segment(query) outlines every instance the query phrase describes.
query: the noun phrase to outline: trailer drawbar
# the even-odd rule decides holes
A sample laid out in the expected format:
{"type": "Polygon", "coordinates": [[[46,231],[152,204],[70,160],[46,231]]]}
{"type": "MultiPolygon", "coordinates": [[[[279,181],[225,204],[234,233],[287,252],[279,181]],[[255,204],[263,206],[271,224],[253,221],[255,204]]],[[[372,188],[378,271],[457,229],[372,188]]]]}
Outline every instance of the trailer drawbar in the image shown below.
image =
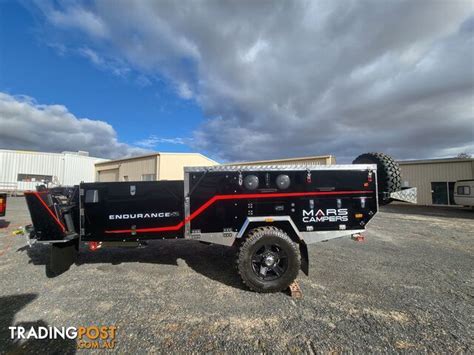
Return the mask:
{"type": "Polygon", "coordinates": [[[401,189],[400,169],[393,159],[382,153],[368,153],[360,156],[350,165],[321,165],[241,166],[223,165],[208,167],[190,167],[184,169],[184,180],[176,181],[82,183],[78,186],[49,188],[42,186],[25,194],[33,225],[29,238],[36,242],[51,244],[51,258],[46,270],[54,275],[63,272],[76,260],[80,243],[87,243],[92,251],[100,247],[138,245],[150,239],[185,239],[223,245],[236,248],[238,270],[243,282],[252,290],[260,292],[276,292],[286,289],[296,278],[300,269],[307,274],[309,266],[307,245],[336,238],[361,234],[377,212],[379,205],[390,203],[394,199],[411,202],[416,202],[416,188],[401,189]]]}

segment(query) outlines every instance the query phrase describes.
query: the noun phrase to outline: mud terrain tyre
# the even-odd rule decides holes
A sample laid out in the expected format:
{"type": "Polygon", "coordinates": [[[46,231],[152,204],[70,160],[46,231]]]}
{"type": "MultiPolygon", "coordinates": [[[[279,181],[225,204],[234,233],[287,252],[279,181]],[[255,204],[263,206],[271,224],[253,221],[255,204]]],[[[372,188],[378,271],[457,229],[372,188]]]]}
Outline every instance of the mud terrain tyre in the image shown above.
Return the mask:
{"type": "Polygon", "coordinates": [[[391,202],[389,195],[393,192],[401,190],[401,172],[398,163],[394,161],[394,159],[387,155],[382,153],[366,153],[357,157],[353,162],[353,164],[377,164],[377,176],[379,196],[379,204],[382,205],[387,204],[391,202]]]}
{"type": "Polygon", "coordinates": [[[258,292],[266,293],[284,291],[296,279],[301,265],[301,258],[298,245],[282,230],[275,227],[267,226],[253,229],[247,234],[245,241],[240,245],[237,262],[238,266],[238,270],[243,282],[252,290],[258,292]]]}

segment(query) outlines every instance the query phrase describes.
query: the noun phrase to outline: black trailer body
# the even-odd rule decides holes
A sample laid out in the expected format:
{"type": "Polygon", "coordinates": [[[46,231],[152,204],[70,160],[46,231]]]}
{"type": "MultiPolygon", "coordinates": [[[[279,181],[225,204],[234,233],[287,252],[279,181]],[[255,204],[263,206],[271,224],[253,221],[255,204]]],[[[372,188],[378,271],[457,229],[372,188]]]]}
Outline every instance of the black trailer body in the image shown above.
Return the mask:
{"type": "Polygon", "coordinates": [[[92,250],[99,247],[137,244],[153,239],[185,239],[237,247],[239,272],[243,280],[251,289],[262,292],[271,292],[284,289],[295,279],[300,268],[308,274],[308,260],[307,245],[335,238],[361,234],[378,210],[379,200],[388,203],[392,198],[405,199],[414,195],[412,190],[399,191],[399,166],[385,155],[374,153],[375,164],[292,166],[231,166],[197,167],[185,168],[183,181],[84,183],[73,189],[44,189],[25,193],[34,227],[31,237],[40,242],[52,244],[52,264],[63,265],[63,256],[75,254],[65,249],[77,250],[80,242],[86,242],[92,250]],[[391,186],[389,191],[379,191],[377,176],[379,165],[383,168],[390,167],[389,173],[385,170],[383,186],[391,186]]]}
{"type": "Polygon", "coordinates": [[[118,182],[96,183],[84,183],[80,185],[81,216],[81,237],[83,241],[128,241],[140,239],[183,238],[183,233],[184,203],[184,182],[180,181],[118,182]]]}
{"type": "Polygon", "coordinates": [[[347,165],[349,166],[301,168],[293,167],[263,167],[227,166],[196,168],[186,168],[184,181],[88,183],[80,185],[81,197],[81,240],[86,241],[124,241],[169,238],[185,238],[218,244],[233,245],[236,239],[241,238],[250,227],[264,223],[285,224],[300,238],[308,243],[360,232],[377,211],[377,202],[375,166],[347,165]],[[279,186],[276,181],[283,181],[289,186],[279,186]],[[252,179],[254,184],[248,185],[252,179]]]}
{"type": "Polygon", "coordinates": [[[285,166],[221,166],[202,168],[185,168],[185,237],[217,244],[231,245],[244,236],[248,230],[257,226],[270,223],[286,230],[307,244],[360,232],[377,211],[376,165],[350,165],[322,166],[309,167],[285,166]]]}

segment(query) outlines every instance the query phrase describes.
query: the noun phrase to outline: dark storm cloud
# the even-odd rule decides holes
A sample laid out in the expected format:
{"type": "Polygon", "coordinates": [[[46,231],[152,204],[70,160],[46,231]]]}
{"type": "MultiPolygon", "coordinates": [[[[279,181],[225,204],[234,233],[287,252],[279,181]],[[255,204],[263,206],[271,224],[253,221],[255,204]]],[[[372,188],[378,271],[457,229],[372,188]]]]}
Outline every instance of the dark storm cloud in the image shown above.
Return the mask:
{"type": "Polygon", "coordinates": [[[68,31],[82,31],[85,42],[110,56],[119,57],[145,74],[160,73],[172,81],[178,94],[187,99],[194,99],[202,108],[208,120],[195,132],[192,141],[195,147],[226,160],[243,160],[318,154],[334,154],[345,161],[364,151],[375,150],[393,154],[398,158],[416,158],[454,155],[462,151],[474,153],[474,137],[473,86],[474,78],[473,7],[469,1],[410,1],[141,1],[87,2],[81,5],[68,3],[58,6],[39,4],[42,11],[53,26],[68,31]]]}

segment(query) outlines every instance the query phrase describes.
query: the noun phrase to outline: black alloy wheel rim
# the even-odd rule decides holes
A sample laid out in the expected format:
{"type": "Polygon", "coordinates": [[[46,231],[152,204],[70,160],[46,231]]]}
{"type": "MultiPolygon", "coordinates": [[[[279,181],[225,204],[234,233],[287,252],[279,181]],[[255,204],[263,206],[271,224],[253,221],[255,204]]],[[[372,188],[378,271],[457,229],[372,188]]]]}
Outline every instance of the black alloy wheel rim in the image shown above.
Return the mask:
{"type": "Polygon", "coordinates": [[[258,278],[264,281],[270,281],[278,279],[284,275],[288,268],[288,258],[287,254],[283,248],[276,244],[267,243],[261,246],[253,253],[251,261],[252,263],[252,269],[258,278]]]}

